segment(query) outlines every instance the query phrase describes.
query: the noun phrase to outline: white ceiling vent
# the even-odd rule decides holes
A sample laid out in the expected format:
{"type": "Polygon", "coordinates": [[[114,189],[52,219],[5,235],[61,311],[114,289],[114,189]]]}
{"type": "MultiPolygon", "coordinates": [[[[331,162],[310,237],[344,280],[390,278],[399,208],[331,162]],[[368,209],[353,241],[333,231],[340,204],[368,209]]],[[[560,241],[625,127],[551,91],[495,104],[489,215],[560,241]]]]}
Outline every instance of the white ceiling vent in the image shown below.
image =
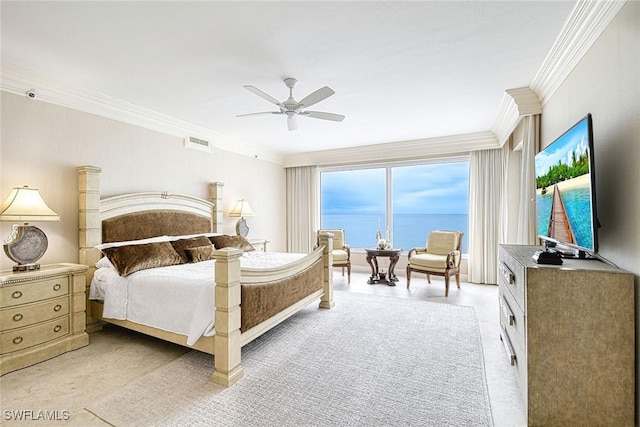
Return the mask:
{"type": "Polygon", "coordinates": [[[212,152],[211,143],[208,141],[194,137],[185,137],[184,140],[184,147],[188,148],[211,153],[212,152]]]}

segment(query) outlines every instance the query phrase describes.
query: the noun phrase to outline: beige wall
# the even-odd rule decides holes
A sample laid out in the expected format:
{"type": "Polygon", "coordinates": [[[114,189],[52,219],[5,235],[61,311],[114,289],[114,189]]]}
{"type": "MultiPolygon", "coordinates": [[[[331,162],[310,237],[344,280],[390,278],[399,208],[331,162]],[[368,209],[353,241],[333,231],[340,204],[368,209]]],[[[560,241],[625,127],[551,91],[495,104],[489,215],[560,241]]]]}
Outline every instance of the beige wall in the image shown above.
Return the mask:
{"type": "MultiPolygon", "coordinates": [[[[36,223],[48,236],[49,248],[40,263],[77,262],[78,212],[76,166],[92,165],[102,167],[101,187],[104,195],[116,195],[124,192],[165,191],[207,198],[209,181],[224,181],[225,202],[224,213],[228,212],[236,199],[244,197],[250,202],[257,216],[246,219],[251,229],[249,237],[269,238],[272,242],[268,249],[284,251],[286,246],[284,217],[285,199],[285,172],[280,165],[216,149],[211,154],[184,148],[182,139],[129,125],[120,122],[4,92],[1,92],[0,198],[4,199],[13,187],[26,185],[38,188],[48,205],[61,216],[61,223],[36,223]]],[[[224,224],[224,232],[235,234],[235,219],[226,218],[224,224]]],[[[13,263],[3,253],[0,257],[0,268],[10,268],[13,263]]],[[[0,223],[0,236],[3,240],[10,232],[10,224],[0,223]]]]}
{"type": "Polygon", "coordinates": [[[640,274],[640,200],[640,93],[640,2],[628,2],[543,109],[541,134],[543,148],[589,112],[593,116],[598,214],[601,225],[599,232],[600,253],[623,268],[640,274]]]}
{"type": "MultiPolygon", "coordinates": [[[[601,225],[599,232],[599,246],[601,255],[619,266],[635,274],[637,287],[640,271],[640,61],[640,2],[628,2],[563,84],[544,107],[542,118],[542,145],[546,146],[565,130],[589,112],[593,115],[598,214],[601,225]]],[[[640,336],[636,330],[636,355],[640,354],[640,336]]],[[[640,398],[636,392],[636,414],[640,414],[640,398]]],[[[639,320],[638,311],[639,299],[636,291],[636,325],[639,320]]],[[[636,382],[640,385],[640,377],[636,374],[636,382]]]]}

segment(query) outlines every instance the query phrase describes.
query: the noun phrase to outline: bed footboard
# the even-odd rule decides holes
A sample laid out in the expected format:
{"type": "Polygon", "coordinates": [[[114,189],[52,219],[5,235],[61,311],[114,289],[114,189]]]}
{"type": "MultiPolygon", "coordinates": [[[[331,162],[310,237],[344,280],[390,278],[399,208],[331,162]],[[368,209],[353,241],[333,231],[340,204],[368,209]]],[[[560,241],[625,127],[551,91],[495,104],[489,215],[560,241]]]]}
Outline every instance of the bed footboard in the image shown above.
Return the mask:
{"type": "Polygon", "coordinates": [[[227,388],[243,377],[244,373],[241,363],[241,347],[245,344],[278,324],[305,306],[312,300],[320,296],[320,308],[331,308],[334,304],[333,299],[331,257],[332,235],[328,233],[320,236],[320,247],[299,262],[290,264],[283,269],[263,270],[241,270],[240,265],[241,250],[230,248],[216,250],[212,253],[216,260],[215,275],[216,286],[215,291],[216,310],[215,317],[215,349],[213,382],[227,388]],[[306,295],[300,300],[275,315],[251,328],[243,334],[241,330],[241,281],[247,283],[268,282],[273,279],[286,280],[302,275],[316,264],[319,260],[322,265],[322,274],[316,277],[321,289],[306,295]]]}

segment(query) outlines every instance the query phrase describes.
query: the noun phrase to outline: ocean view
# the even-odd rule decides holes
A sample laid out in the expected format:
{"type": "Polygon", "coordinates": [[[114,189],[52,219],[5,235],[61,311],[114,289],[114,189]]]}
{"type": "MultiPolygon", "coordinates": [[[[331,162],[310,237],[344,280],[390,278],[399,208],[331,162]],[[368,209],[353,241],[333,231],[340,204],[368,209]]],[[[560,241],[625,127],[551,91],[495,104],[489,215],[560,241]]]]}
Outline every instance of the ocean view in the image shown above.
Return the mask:
{"type": "MultiPolygon", "coordinates": [[[[462,252],[468,254],[468,214],[395,214],[391,238],[394,248],[400,248],[404,250],[409,250],[414,247],[425,247],[428,232],[435,230],[454,230],[461,231],[466,235],[463,239],[462,252]]],[[[385,214],[378,215],[374,214],[363,214],[347,215],[322,215],[322,228],[341,228],[345,230],[346,242],[353,248],[370,248],[376,246],[376,233],[379,221],[381,233],[385,236],[385,214]]]]}

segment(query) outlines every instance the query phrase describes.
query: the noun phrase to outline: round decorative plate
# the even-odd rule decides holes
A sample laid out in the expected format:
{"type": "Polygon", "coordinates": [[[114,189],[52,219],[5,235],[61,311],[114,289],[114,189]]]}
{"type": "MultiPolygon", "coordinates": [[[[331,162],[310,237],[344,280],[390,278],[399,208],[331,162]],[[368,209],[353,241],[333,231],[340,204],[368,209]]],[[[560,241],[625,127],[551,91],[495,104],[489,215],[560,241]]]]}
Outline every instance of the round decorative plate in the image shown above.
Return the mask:
{"type": "Polygon", "coordinates": [[[47,236],[38,227],[32,226],[20,226],[17,235],[13,241],[4,245],[5,252],[9,258],[20,264],[27,264],[34,263],[43,256],[46,251],[48,244],[47,236]]]}
{"type": "Polygon", "coordinates": [[[236,227],[236,233],[244,237],[248,236],[249,229],[248,224],[247,226],[246,221],[243,217],[237,222],[236,227]]]}

